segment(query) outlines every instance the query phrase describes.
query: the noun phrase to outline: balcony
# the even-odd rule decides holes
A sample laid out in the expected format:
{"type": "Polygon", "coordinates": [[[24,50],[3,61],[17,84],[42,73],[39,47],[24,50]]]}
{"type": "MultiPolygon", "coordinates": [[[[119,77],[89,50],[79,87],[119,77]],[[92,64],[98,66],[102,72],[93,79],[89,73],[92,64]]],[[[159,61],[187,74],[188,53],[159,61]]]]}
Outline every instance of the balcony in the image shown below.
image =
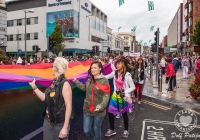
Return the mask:
{"type": "Polygon", "coordinates": [[[193,0],[187,0],[189,1],[186,3],[190,4],[188,3],[193,3],[193,0]]]}
{"type": "Polygon", "coordinates": [[[185,31],[185,35],[188,35],[188,27],[185,31]]]}
{"type": "Polygon", "coordinates": [[[192,25],[188,27],[188,32],[191,33],[193,32],[193,28],[192,25]]]}
{"type": "Polygon", "coordinates": [[[189,18],[193,16],[193,11],[190,11],[188,15],[188,19],[189,18]]]}
{"type": "Polygon", "coordinates": [[[185,22],[188,21],[188,16],[189,15],[185,16],[185,22]]]}

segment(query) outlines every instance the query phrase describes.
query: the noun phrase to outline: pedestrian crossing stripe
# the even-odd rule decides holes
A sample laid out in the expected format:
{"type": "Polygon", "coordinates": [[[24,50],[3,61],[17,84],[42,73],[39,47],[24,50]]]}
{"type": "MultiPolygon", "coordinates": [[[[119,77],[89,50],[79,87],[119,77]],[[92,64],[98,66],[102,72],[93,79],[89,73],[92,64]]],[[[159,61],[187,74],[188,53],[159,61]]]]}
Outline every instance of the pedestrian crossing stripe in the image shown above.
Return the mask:
{"type": "Polygon", "coordinates": [[[152,102],[147,101],[143,101],[143,103],[148,104],[157,108],[164,110],[170,110],[171,108],[160,105],[152,102]]]}

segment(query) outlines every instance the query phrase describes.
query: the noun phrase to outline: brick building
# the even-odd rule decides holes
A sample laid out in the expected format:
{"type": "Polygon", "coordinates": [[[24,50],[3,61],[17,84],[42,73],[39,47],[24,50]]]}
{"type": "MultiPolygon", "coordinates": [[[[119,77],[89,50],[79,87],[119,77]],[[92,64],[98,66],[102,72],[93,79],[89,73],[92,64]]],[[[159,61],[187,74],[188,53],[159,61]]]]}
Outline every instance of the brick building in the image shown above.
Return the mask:
{"type": "Polygon", "coordinates": [[[186,38],[185,43],[185,50],[188,55],[192,55],[194,51],[195,54],[196,53],[200,53],[200,46],[195,45],[192,41],[191,37],[195,28],[195,24],[200,18],[200,0],[184,0],[184,8],[185,12],[184,13],[186,26],[185,29],[185,34],[186,38]]]}

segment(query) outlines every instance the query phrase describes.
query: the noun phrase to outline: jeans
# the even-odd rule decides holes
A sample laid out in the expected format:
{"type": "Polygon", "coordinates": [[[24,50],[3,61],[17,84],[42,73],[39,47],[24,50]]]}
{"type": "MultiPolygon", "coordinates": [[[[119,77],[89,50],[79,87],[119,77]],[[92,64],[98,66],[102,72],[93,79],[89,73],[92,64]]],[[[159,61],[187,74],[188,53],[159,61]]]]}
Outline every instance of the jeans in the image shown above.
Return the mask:
{"type": "MultiPolygon", "coordinates": [[[[62,124],[53,124],[49,123],[46,119],[44,119],[43,128],[43,140],[68,140],[68,135],[67,137],[62,139],[60,138],[59,137],[60,132],[63,126],[63,122],[62,124]]],[[[70,129],[70,124],[68,128],[68,134],[70,129]]]]}
{"type": "Polygon", "coordinates": [[[138,97],[138,101],[141,101],[142,95],[143,84],[135,84],[135,91],[134,89],[135,98],[137,98],[138,97]],[[139,97],[137,96],[137,91],[139,93],[139,97]]]}
{"type": "Polygon", "coordinates": [[[85,114],[84,113],[83,120],[83,129],[85,134],[89,140],[101,140],[101,127],[104,117],[89,116],[85,114]],[[92,124],[94,120],[94,128],[95,136],[93,135],[92,130],[92,124]]]}

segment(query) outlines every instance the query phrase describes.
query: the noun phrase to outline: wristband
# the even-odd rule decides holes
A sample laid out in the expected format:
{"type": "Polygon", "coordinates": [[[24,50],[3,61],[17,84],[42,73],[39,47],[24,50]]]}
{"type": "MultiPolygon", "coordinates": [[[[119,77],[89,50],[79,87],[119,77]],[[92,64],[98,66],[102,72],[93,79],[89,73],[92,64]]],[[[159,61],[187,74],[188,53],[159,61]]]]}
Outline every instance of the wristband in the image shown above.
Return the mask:
{"type": "Polygon", "coordinates": [[[37,89],[39,89],[35,86],[36,85],[32,86],[33,91],[37,89]]]}

